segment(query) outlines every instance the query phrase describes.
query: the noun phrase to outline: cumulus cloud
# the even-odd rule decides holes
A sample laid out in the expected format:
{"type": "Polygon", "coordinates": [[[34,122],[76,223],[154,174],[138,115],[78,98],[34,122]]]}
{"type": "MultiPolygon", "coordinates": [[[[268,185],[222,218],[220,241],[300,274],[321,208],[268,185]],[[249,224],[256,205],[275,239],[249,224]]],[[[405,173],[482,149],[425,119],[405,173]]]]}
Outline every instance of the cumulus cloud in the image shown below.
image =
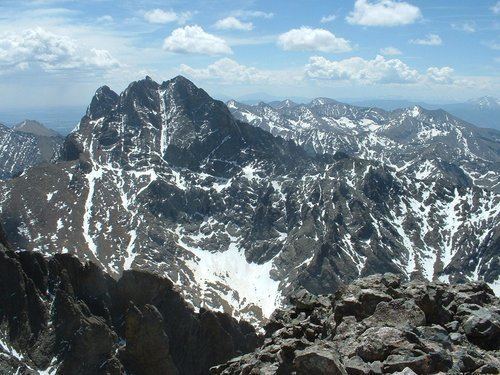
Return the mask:
{"type": "Polygon", "coordinates": [[[354,57],[338,61],[332,61],[320,56],[314,56],[310,58],[309,62],[306,66],[306,75],[311,78],[319,79],[340,80],[354,81],[354,82],[366,84],[385,83],[413,83],[418,81],[420,77],[419,73],[398,59],[387,59],[379,55],[372,60],[366,60],[360,57],[354,57]]]}
{"type": "Polygon", "coordinates": [[[313,79],[340,81],[347,81],[358,84],[372,85],[375,84],[429,84],[448,85],[467,82],[458,80],[454,75],[454,69],[448,66],[442,67],[431,67],[422,73],[412,68],[398,59],[388,59],[379,55],[371,60],[367,60],[360,57],[354,57],[342,60],[334,61],[318,56],[311,57],[305,69],[306,76],[313,79]]]}
{"type": "Polygon", "coordinates": [[[254,83],[266,81],[270,80],[270,74],[266,72],[253,67],[242,65],[235,61],[229,58],[224,58],[217,61],[205,68],[196,69],[184,64],[181,65],[180,69],[182,73],[194,78],[201,79],[215,79],[224,81],[226,83],[254,83]]]}
{"type": "Polygon", "coordinates": [[[427,69],[427,74],[426,78],[430,81],[434,83],[445,84],[450,84],[454,82],[455,80],[453,76],[454,70],[453,68],[449,67],[445,67],[439,68],[435,67],[431,67],[427,69]]]}
{"type": "Polygon", "coordinates": [[[185,24],[192,16],[192,12],[184,12],[178,13],[171,10],[154,9],[144,13],[144,17],[147,22],[155,24],[165,24],[175,22],[179,24],[185,24]]]}
{"type": "Polygon", "coordinates": [[[410,43],[419,45],[436,46],[437,46],[442,44],[442,40],[440,36],[436,34],[429,34],[424,38],[420,39],[416,39],[410,40],[410,43]]]}
{"type": "Polygon", "coordinates": [[[223,19],[218,20],[215,24],[216,29],[231,30],[229,29],[238,30],[249,31],[253,29],[253,24],[250,22],[243,22],[236,18],[236,17],[231,16],[223,19]]]}
{"type": "Polygon", "coordinates": [[[353,11],[345,19],[351,24],[366,26],[386,26],[390,27],[411,24],[423,17],[419,8],[406,2],[395,0],[378,0],[374,1],[366,0],[356,0],[353,11]]]}
{"type": "Polygon", "coordinates": [[[465,22],[461,23],[452,23],[451,25],[453,29],[461,31],[468,33],[473,33],[476,31],[476,27],[474,22],[465,22]]]}
{"type": "Polygon", "coordinates": [[[120,63],[113,57],[109,51],[100,49],[91,49],[89,56],[84,57],[84,61],[85,61],[87,65],[107,69],[114,68],[120,66],[120,63]]]}
{"type": "Polygon", "coordinates": [[[314,51],[338,53],[351,51],[352,49],[350,42],[343,38],[337,37],[329,31],[324,29],[314,29],[307,27],[302,27],[299,29],[293,29],[279,36],[278,43],[283,50],[294,51],[314,51]]]}
{"type": "Polygon", "coordinates": [[[491,10],[496,14],[500,14],[500,1],[496,1],[498,2],[492,6],[491,10]]]}
{"type": "Polygon", "coordinates": [[[166,51],[177,53],[214,55],[227,54],[232,54],[232,50],[224,39],[208,33],[204,31],[199,25],[193,25],[175,29],[164,41],[163,47],[166,51]]]}
{"type": "Polygon", "coordinates": [[[320,22],[322,23],[326,23],[334,21],[336,19],[336,15],[334,14],[330,14],[332,15],[328,15],[321,18],[320,22]]]}
{"type": "Polygon", "coordinates": [[[32,29],[28,29],[16,34],[11,33],[5,34],[0,37],[0,70],[4,71],[15,70],[26,70],[32,67],[37,67],[45,71],[51,71],[69,69],[82,69],[86,68],[97,69],[108,69],[119,67],[120,63],[106,50],[98,49],[92,49],[88,50],[81,47],[77,41],[66,36],[55,34],[39,27],[32,29]]]}
{"type": "Polygon", "coordinates": [[[383,55],[388,56],[397,55],[401,55],[402,53],[400,50],[394,47],[388,46],[390,47],[387,47],[380,49],[380,53],[383,55]]]}

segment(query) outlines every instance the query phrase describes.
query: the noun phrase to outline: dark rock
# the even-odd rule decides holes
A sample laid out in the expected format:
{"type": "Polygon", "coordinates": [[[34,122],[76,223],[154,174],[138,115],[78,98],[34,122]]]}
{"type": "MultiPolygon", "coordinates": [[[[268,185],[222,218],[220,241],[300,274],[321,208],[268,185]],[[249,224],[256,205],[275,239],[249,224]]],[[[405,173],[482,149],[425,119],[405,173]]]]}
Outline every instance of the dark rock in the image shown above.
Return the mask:
{"type": "Polygon", "coordinates": [[[21,355],[22,360],[10,355],[6,360],[0,352],[0,364],[7,369],[15,369],[14,373],[32,373],[26,369],[49,370],[58,374],[92,375],[97,374],[116,375],[125,373],[146,374],[206,374],[211,366],[224,362],[237,355],[253,350],[260,342],[252,326],[244,322],[238,322],[226,314],[204,310],[196,313],[185,302],[169,280],[144,272],[130,271],[125,273],[119,281],[114,280],[92,263],[83,264],[71,255],[59,255],[46,259],[35,253],[15,253],[3,250],[0,254],[0,327],[7,332],[6,339],[11,348],[21,355]]]}
{"type": "Polygon", "coordinates": [[[152,305],[145,305],[142,312],[136,306],[132,305],[127,311],[125,321],[125,346],[120,352],[121,361],[125,364],[126,368],[133,373],[149,375],[161,374],[174,375],[179,373],[170,355],[169,345],[169,340],[163,329],[163,318],[159,311],[152,305]]]}
{"type": "Polygon", "coordinates": [[[470,315],[462,324],[468,339],[484,349],[491,350],[496,350],[500,349],[500,316],[497,312],[482,308],[472,311],[470,315]]]}
{"type": "Polygon", "coordinates": [[[298,375],[346,375],[347,373],[342,365],[338,356],[330,350],[317,346],[312,346],[300,351],[295,352],[295,358],[293,361],[293,367],[297,374],[298,375]]]}

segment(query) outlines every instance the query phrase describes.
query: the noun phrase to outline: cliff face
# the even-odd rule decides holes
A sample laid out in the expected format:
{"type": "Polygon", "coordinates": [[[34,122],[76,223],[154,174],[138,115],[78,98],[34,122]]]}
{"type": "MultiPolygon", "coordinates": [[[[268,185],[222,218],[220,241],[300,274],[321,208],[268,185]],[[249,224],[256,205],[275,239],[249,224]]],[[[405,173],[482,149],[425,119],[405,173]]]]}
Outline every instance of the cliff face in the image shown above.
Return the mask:
{"type": "Polygon", "coordinates": [[[379,374],[385,373],[414,374],[449,373],[454,374],[498,374],[500,370],[500,314],[500,302],[485,283],[470,283],[459,285],[419,282],[402,283],[398,276],[391,274],[383,274],[360,279],[340,289],[335,295],[315,296],[303,290],[290,298],[291,307],[274,313],[266,327],[266,337],[263,345],[254,352],[234,359],[224,364],[211,369],[211,374],[379,374]]]}
{"type": "Polygon", "coordinates": [[[0,253],[0,374],[190,374],[206,374],[211,366],[221,363],[237,355],[253,350],[258,345],[259,340],[253,328],[245,322],[239,323],[228,315],[201,309],[197,313],[186,304],[169,280],[144,272],[127,270],[117,282],[92,263],[83,264],[71,255],[56,255],[46,258],[35,252],[14,252],[6,250],[0,253]]]}

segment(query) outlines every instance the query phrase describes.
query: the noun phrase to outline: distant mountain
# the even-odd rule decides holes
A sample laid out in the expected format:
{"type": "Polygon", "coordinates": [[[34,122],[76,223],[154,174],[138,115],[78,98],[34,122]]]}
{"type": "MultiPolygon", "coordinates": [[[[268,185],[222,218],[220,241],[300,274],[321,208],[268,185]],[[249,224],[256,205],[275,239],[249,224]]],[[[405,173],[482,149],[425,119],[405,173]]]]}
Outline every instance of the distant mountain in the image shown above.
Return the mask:
{"type": "Polygon", "coordinates": [[[352,100],[344,99],[343,102],[350,104],[354,106],[363,107],[373,107],[383,109],[387,111],[392,111],[397,109],[406,108],[417,106],[420,106],[427,109],[436,109],[439,105],[418,101],[405,100],[385,99],[380,99],[352,100]]]}
{"type": "Polygon", "coordinates": [[[299,103],[302,103],[310,101],[310,98],[302,97],[289,97],[288,99],[284,99],[281,97],[270,95],[266,93],[253,93],[239,96],[237,101],[247,104],[257,104],[260,102],[265,102],[269,103],[274,102],[274,103],[289,100],[299,103]]]}
{"type": "MultiPolygon", "coordinates": [[[[197,307],[209,307],[258,324],[284,302],[288,294],[302,287],[319,294],[337,290],[344,282],[378,272],[394,272],[406,277],[461,281],[483,279],[495,286],[499,279],[500,197],[495,191],[481,187],[463,172],[462,166],[445,160],[485,160],[485,170],[496,153],[493,133],[476,144],[476,129],[446,113],[415,108],[388,113],[382,110],[355,108],[322,97],[305,106],[283,103],[278,110],[271,106],[244,107],[229,102],[229,108],[181,76],[159,84],[148,77],[130,84],[120,95],[105,86],[98,89],[76,130],[66,138],[59,163],[36,166],[19,177],[0,185],[0,219],[5,225],[8,242],[16,249],[35,250],[47,254],[66,252],[94,262],[115,277],[132,268],[151,271],[167,277],[180,287],[186,300],[197,307]],[[337,151],[329,137],[330,129],[338,129],[338,144],[359,147],[358,157],[337,151]],[[432,164],[414,164],[421,174],[396,166],[431,157],[438,154],[432,164]],[[273,133],[280,132],[289,139],[276,137],[256,125],[259,117],[273,133]],[[244,113],[245,122],[234,118],[236,108],[244,113]],[[370,154],[372,149],[382,153],[380,160],[370,154]],[[331,154],[314,153],[327,147],[331,154]],[[299,137],[310,135],[314,141],[299,137]]],[[[483,176],[486,183],[492,176],[483,176]]]]}
{"type": "Polygon", "coordinates": [[[458,117],[478,126],[494,128],[500,130],[500,100],[496,98],[486,97],[475,99],[476,100],[471,100],[465,103],[444,105],[443,108],[458,117]]]}
{"type": "Polygon", "coordinates": [[[2,151],[0,154],[0,179],[10,178],[35,165],[57,159],[59,155],[64,138],[56,132],[47,128],[38,122],[30,120],[26,120],[10,128],[4,125],[0,124],[0,148],[2,151]]]}
{"type": "Polygon", "coordinates": [[[38,136],[47,137],[61,137],[56,131],[49,129],[40,123],[36,121],[32,120],[25,120],[20,123],[13,126],[13,130],[20,132],[31,134],[38,136]]]}
{"type": "Polygon", "coordinates": [[[345,104],[326,98],[317,98],[307,104],[296,104],[290,101],[268,104],[262,103],[252,106],[229,100],[228,107],[237,119],[244,121],[287,139],[293,140],[311,153],[334,153],[339,151],[354,156],[381,162],[422,180],[434,180],[445,179],[468,186],[473,184],[500,192],[500,132],[489,129],[478,128],[442,110],[427,110],[418,106],[388,111],[372,107],[358,107],[345,104]]]}
{"type": "Polygon", "coordinates": [[[453,115],[480,127],[486,127],[500,130],[500,99],[489,97],[476,98],[463,103],[439,104],[431,104],[423,102],[418,102],[399,100],[377,100],[351,101],[352,104],[365,107],[375,107],[387,110],[394,110],[400,108],[411,107],[417,105],[427,109],[441,109],[445,110],[453,115]]]}
{"type": "Polygon", "coordinates": [[[73,130],[80,120],[82,113],[85,113],[86,105],[80,106],[63,106],[55,107],[33,108],[13,108],[15,109],[0,108],[0,122],[12,127],[13,125],[24,121],[24,119],[29,118],[35,119],[46,127],[55,131],[65,136],[73,130]]]}

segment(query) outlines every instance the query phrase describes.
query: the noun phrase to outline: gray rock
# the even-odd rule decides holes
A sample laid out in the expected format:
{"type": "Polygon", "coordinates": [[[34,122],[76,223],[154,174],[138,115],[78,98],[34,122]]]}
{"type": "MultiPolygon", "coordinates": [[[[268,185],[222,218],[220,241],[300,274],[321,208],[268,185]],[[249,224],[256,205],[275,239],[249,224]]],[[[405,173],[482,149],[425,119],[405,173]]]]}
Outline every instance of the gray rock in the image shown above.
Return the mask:
{"type": "Polygon", "coordinates": [[[485,308],[481,308],[471,312],[470,316],[462,323],[463,327],[468,339],[482,348],[496,350],[500,349],[500,314],[485,308]]]}
{"type": "Polygon", "coordinates": [[[293,367],[297,375],[347,375],[347,373],[340,361],[338,355],[327,349],[319,346],[311,346],[304,350],[296,352],[295,358],[293,362],[293,367]]]}
{"type": "Polygon", "coordinates": [[[371,316],[363,320],[363,323],[369,326],[384,326],[399,327],[401,328],[405,326],[419,326],[425,324],[426,320],[424,312],[417,306],[413,300],[406,300],[401,298],[386,302],[384,301],[378,303],[374,312],[371,316]]]}

